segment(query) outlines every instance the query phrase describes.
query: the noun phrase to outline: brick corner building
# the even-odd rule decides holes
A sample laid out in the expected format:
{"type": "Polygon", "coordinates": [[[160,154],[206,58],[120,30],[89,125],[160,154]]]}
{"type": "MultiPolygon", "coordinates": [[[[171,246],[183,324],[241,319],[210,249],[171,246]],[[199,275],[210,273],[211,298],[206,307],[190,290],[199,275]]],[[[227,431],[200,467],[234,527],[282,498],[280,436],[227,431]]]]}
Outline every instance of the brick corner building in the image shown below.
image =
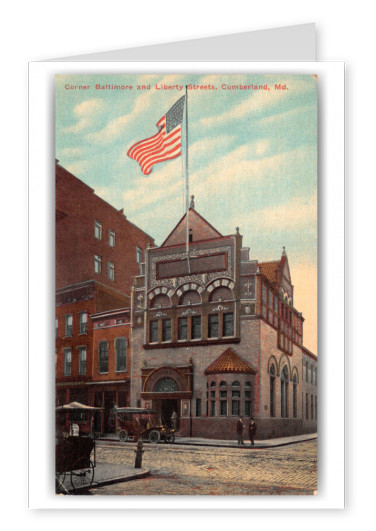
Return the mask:
{"type": "Polygon", "coordinates": [[[136,277],[132,291],[131,314],[132,327],[131,346],[132,357],[131,406],[151,407],[160,412],[163,421],[169,424],[173,410],[178,413],[180,434],[184,436],[207,437],[229,439],[236,438],[236,420],[240,414],[247,420],[253,415],[257,424],[257,438],[269,438],[317,431],[317,357],[303,346],[303,316],[293,305],[294,296],[287,255],[284,248],[280,259],[270,262],[260,262],[249,257],[249,249],[244,247],[238,229],[231,235],[222,235],[195,210],[192,203],[189,213],[189,253],[186,252],[186,214],[179,222],[160,247],[146,249],[144,271],[136,277]]]}

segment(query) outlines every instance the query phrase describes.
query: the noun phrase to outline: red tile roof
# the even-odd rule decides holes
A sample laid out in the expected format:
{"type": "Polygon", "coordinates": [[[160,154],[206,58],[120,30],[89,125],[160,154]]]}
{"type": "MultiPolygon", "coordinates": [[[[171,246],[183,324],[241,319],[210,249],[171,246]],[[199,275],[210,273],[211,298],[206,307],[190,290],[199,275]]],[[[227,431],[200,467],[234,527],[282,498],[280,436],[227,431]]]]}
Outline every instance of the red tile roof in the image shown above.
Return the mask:
{"type": "Polygon", "coordinates": [[[248,363],[243,360],[230,348],[229,348],[224,352],[205,370],[205,374],[233,373],[246,373],[255,374],[256,372],[248,363]]]}
{"type": "Polygon", "coordinates": [[[260,263],[258,264],[260,268],[262,274],[265,275],[268,280],[272,283],[274,283],[278,281],[278,276],[280,265],[280,260],[276,261],[260,263]]]}

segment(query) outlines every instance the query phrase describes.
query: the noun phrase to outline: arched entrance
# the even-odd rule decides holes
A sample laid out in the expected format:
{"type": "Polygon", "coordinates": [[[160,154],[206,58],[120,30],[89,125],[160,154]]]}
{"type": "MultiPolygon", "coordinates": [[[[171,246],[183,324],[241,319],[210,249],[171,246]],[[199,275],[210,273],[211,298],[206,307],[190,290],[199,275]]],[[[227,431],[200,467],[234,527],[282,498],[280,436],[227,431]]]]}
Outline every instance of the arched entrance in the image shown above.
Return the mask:
{"type": "Polygon", "coordinates": [[[147,368],[142,368],[143,386],[143,390],[141,396],[144,405],[149,403],[149,407],[160,413],[161,423],[171,426],[173,412],[175,411],[177,415],[177,428],[181,431],[189,433],[190,429],[190,401],[192,394],[192,364],[177,368],[169,366],[161,367],[153,369],[147,368]]]}

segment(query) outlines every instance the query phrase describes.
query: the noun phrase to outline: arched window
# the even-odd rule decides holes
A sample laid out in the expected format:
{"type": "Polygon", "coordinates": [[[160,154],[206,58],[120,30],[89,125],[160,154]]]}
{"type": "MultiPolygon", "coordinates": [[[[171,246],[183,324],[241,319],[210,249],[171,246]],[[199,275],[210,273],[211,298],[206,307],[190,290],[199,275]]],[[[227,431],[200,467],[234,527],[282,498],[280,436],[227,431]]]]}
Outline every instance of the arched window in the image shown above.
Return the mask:
{"type": "Polygon", "coordinates": [[[201,301],[200,295],[195,291],[193,290],[189,290],[182,294],[179,300],[179,305],[184,305],[199,304],[201,301]]]}
{"type": "Polygon", "coordinates": [[[154,309],[168,307],[170,306],[170,300],[168,296],[163,294],[158,294],[160,295],[157,295],[152,299],[150,304],[150,308],[154,309]]]}
{"type": "Polygon", "coordinates": [[[246,381],[244,385],[244,415],[246,416],[250,416],[252,411],[252,386],[250,381],[246,381]]]}
{"type": "Polygon", "coordinates": [[[165,377],[157,381],[154,388],[154,392],[162,392],[160,393],[169,392],[177,392],[178,388],[176,382],[171,378],[165,377]]]}
{"type": "Polygon", "coordinates": [[[294,374],[293,379],[293,418],[297,418],[297,376],[298,375],[294,374]]]}
{"type": "Polygon", "coordinates": [[[219,287],[213,290],[210,297],[210,302],[219,302],[231,300],[233,299],[233,295],[231,290],[228,287],[222,286],[219,287]]]}
{"type": "Polygon", "coordinates": [[[281,417],[283,418],[287,418],[288,416],[288,369],[286,365],[284,365],[283,369],[282,369],[280,377],[281,385],[281,417]]]}
{"type": "Polygon", "coordinates": [[[232,384],[232,415],[237,415],[237,417],[240,413],[240,385],[239,381],[234,381],[232,384]]]}
{"type": "Polygon", "coordinates": [[[276,374],[275,367],[274,365],[271,365],[269,370],[270,378],[270,416],[273,417],[275,416],[275,378],[276,374]]]}

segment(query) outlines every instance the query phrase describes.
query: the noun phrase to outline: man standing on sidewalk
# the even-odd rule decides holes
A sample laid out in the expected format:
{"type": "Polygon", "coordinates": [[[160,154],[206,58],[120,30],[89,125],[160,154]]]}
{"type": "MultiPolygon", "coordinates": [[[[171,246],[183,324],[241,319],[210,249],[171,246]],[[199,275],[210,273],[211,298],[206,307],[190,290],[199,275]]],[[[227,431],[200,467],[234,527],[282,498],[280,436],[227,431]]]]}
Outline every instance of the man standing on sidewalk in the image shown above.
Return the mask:
{"type": "Polygon", "coordinates": [[[237,422],[236,429],[238,440],[238,445],[244,445],[243,434],[244,427],[242,419],[240,415],[237,422]]]}
{"type": "Polygon", "coordinates": [[[249,436],[251,443],[251,445],[254,445],[255,433],[256,435],[257,426],[252,416],[250,417],[249,428],[249,436]]]}

